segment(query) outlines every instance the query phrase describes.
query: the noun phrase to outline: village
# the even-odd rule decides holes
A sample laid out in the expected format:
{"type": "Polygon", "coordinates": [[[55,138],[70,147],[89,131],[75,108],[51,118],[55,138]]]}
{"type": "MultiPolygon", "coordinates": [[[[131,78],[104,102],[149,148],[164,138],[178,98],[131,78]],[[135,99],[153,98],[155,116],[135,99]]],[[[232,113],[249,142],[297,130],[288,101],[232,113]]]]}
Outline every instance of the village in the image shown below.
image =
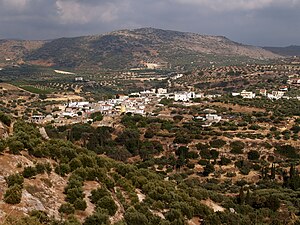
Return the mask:
{"type": "MultiPolygon", "coordinates": [[[[166,118],[171,117],[171,115],[167,115],[155,113],[158,107],[165,106],[160,102],[164,99],[170,100],[175,104],[179,104],[185,106],[195,106],[199,105],[199,101],[204,101],[221,98],[223,94],[204,94],[203,92],[187,91],[168,92],[167,88],[149,89],[138,92],[134,92],[127,95],[123,94],[118,94],[113,98],[97,102],[81,101],[76,101],[68,100],[67,102],[58,104],[51,105],[51,107],[56,109],[54,112],[46,115],[32,115],[28,121],[39,124],[44,124],[51,123],[57,126],[80,123],[94,123],[98,126],[115,126],[114,118],[128,113],[136,115],[161,117],[166,118]],[[100,113],[104,118],[100,123],[91,118],[91,114],[100,113]]],[[[244,90],[240,92],[232,92],[231,95],[233,98],[252,99],[258,99],[265,98],[274,101],[281,99],[296,99],[300,100],[300,96],[294,97],[284,96],[288,91],[288,86],[281,86],[279,90],[272,90],[268,92],[266,89],[260,89],[255,92],[244,90]]],[[[216,114],[214,109],[211,113],[208,108],[208,113],[203,116],[195,116],[194,119],[198,120],[205,121],[204,127],[212,126],[212,123],[219,123],[223,117],[216,114]]]]}

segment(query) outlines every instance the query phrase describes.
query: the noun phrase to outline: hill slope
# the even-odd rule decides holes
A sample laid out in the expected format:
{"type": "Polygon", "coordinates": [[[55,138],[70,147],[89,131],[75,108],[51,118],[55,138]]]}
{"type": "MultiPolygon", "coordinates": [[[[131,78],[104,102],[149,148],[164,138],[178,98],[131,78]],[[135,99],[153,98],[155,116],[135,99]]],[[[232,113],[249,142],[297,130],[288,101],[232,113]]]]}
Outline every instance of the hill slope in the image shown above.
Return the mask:
{"type": "Polygon", "coordinates": [[[283,47],[264,47],[265,50],[270,51],[276,54],[284,56],[300,56],[300,46],[292,45],[291,46],[283,47]]]}
{"type": "Polygon", "coordinates": [[[35,64],[41,64],[52,65],[61,67],[82,68],[91,68],[96,67],[116,69],[125,68],[136,66],[142,61],[168,62],[175,66],[195,65],[224,64],[233,64],[253,62],[253,60],[262,60],[278,58],[279,56],[262,48],[240,44],[220,36],[212,36],[150,28],[142,28],[133,30],[122,30],[100,35],[89,36],[70,38],[62,38],[47,42],[40,42],[30,51],[22,51],[25,60],[35,64]]]}
{"type": "Polygon", "coordinates": [[[11,60],[20,60],[27,54],[33,50],[40,48],[44,45],[45,41],[33,41],[15,40],[0,40],[0,61],[11,60]]]}

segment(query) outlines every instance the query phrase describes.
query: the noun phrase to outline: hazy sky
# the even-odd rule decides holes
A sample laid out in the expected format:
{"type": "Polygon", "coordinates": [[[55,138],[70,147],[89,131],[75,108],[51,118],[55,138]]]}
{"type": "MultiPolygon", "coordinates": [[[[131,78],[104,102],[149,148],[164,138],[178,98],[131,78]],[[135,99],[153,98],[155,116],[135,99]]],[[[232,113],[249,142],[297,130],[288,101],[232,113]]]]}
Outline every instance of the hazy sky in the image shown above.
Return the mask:
{"type": "Polygon", "coordinates": [[[120,29],[131,28],[150,27],[183,31],[188,31],[203,34],[222,35],[238,42],[263,46],[283,46],[293,44],[300,45],[300,0],[0,0],[0,39],[8,38],[27,39],[50,39],[60,37],[77,36],[91,34],[98,34],[120,29]]]}

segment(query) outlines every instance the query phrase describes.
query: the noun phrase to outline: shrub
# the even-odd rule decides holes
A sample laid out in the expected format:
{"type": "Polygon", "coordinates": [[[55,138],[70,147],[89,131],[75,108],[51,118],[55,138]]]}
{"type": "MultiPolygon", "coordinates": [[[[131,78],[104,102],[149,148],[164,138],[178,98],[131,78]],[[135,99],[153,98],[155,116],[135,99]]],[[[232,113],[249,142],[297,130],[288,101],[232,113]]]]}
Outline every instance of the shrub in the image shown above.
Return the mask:
{"type": "Polygon", "coordinates": [[[37,171],[35,167],[34,167],[28,166],[30,167],[25,167],[23,171],[23,173],[22,173],[24,178],[30,178],[36,175],[37,173],[37,171]]]}
{"type": "Polygon", "coordinates": [[[208,150],[209,149],[209,145],[207,144],[198,143],[196,146],[197,149],[200,150],[208,150]]]}
{"type": "Polygon", "coordinates": [[[0,121],[5,124],[5,125],[10,126],[11,122],[11,117],[1,112],[0,113],[0,121]]]}
{"type": "Polygon", "coordinates": [[[280,146],[276,146],[276,150],[275,152],[280,154],[288,158],[299,158],[299,155],[296,150],[295,147],[294,147],[290,145],[284,145],[280,146]]]}
{"type": "Polygon", "coordinates": [[[96,112],[91,114],[91,119],[92,117],[93,121],[99,121],[103,120],[103,116],[101,112],[96,112]]]}
{"type": "Polygon", "coordinates": [[[8,140],[8,145],[9,149],[12,154],[19,154],[20,151],[24,149],[24,144],[21,142],[17,140],[10,140],[9,142],[8,140]]]}
{"type": "Polygon", "coordinates": [[[22,194],[22,187],[19,185],[16,184],[12,186],[7,189],[4,195],[4,201],[9,204],[17,204],[21,202],[22,194]]]}
{"type": "Polygon", "coordinates": [[[35,218],[42,224],[48,224],[50,221],[48,216],[46,212],[37,210],[34,210],[30,212],[29,215],[30,217],[34,217],[35,218]]]}
{"type": "Polygon", "coordinates": [[[80,199],[84,198],[84,194],[82,188],[80,187],[73,187],[75,188],[71,188],[67,189],[66,194],[66,201],[67,201],[72,204],[74,204],[74,203],[78,198],[80,199]]]}
{"type": "Polygon", "coordinates": [[[68,164],[62,163],[56,167],[55,170],[56,173],[63,177],[71,171],[70,166],[68,164]]]}
{"type": "Polygon", "coordinates": [[[10,187],[15,185],[19,185],[22,186],[24,181],[24,180],[23,176],[17,173],[15,174],[9,175],[9,176],[5,178],[6,182],[9,188],[10,187]]]}
{"type": "Polygon", "coordinates": [[[154,137],[155,133],[154,133],[153,129],[149,129],[151,128],[147,129],[144,135],[145,138],[150,138],[154,137]]]}
{"type": "Polygon", "coordinates": [[[222,148],[226,143],[227,142],[221,139],[216,139],[214,140],[213,140],[209,142],[211,147],[216,148],[222,148]]]}
{"type": "Polygon", "coordinates": [[[249,151],[247,155],[249,160],[258,160],[260,156],[259,152],[254,150],[250,150],[252,151],[249,151]]]}
{"type": "Polygon", "coordinates": [[[204,168],[203,175],[206,176],[207,176],[211,173],[215,171],[214,165],[210,164],[207,164],[204,168]]]}
{"type": "Polygon", "coordinates": [[[274,211],[274,212],[278,210],[280,206],[280,202],[278,198],[279,197],[273,196],[275,195],[271,195],[267,197],[265,205],[266,207],[274,211]]]}
{"type": "Polygon", "coordinates": [[[0,141],[0,153],[4,151],[6,147],[6,145],[5,141],[1,140],[0,141]]]}
{"type": "Polygon", "coordinates": [[[109,196],[110,194],[107,189],[103,188],[99,188],[91,191],[91,196],[89,196],[90,199],[93,204],[95,204],[102,198],[106,196],[109,196]]]}
{"type": "Polygon", "coordinates": [[[132,208],[130,208],[125,212],[124,219],[125,217],[126,224],[131,225],[148,225],[149,223],[148,219],[147,218],[144,214],[139,212],[132,208]]]}
{"type": "Polygon", "coordinates": [[[87,207],[87,205],[84,199],[77,198],[79,199],[76,199],[74,203],[74,207],[76,210],[80,210],[84,211],[87,207]]]}
{"type": "Polygon", "coordinates": [[[113,216],[116,212],[118,208],[113,199],[109,196],[106,196],[102,198],[96,203],[97,207],[107,209],[109,213],[109,215],[113,216]]]}
{"type": "Polygon", "coordinates": [[[101,209],[97,209],[95,213],[92,215],[87,217],[85,220],[83,224],[86,225],[95,225],[97,224],[106,225],[110,224],[109,220],[109,216],[107,210],[101,209]]]}
{"type": "Polygon", "coordinates": [[[245,144],[241,141],[235,141],[230,143],[231,153],[236,154],[242,154],[243,152],[243,148],[244,150],[245,144]]]}
{"type": "Polygon", "coordinates": [[[231,163],[231,160],[230,159],[223,156],[222,156],[219,162],[220,165],[227,165],[231,163]]]}
{"type": "Polygon", "coordinates": [[[66,203],[62,204],[58,210],[59,212],[60,213],[70,215],[68,214],[73,214],[75,213],[75,209],[73,205],[69,203],[66,203]]]}

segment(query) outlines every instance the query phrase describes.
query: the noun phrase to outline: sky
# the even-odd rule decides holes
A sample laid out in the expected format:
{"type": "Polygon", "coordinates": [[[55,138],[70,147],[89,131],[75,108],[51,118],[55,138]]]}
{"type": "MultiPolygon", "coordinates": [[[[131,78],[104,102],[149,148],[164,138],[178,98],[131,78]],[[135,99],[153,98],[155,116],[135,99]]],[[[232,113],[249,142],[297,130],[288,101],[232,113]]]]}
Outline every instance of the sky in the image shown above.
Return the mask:
{"type": "Polygon", "coordinates": [[[234,41],[246,44],[261,46],[277,46],[300,45],[300,0],[0,0],[0,39],[31,39],[40,40],[96,34],[100,34],[121,29],[130,29],[148,27],[191,32],[203,34],[226,36],[234,41]]]}

